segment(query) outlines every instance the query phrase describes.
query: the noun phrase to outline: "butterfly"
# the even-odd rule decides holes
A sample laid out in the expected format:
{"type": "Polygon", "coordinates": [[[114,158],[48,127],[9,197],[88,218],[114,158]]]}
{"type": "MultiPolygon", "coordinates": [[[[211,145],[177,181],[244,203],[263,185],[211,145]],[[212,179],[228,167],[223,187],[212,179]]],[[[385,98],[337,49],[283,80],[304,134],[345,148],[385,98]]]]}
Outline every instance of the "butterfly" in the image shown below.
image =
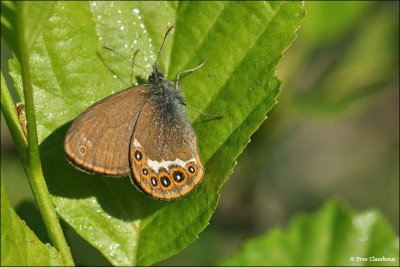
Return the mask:
{"type": "MultiPolygon", "coordinates": [[[[138,85],[116,93],[94,104],[85,111],[71,124],[64,141],[64,151],[69,162],[77,168],[90,173],[111,176],[130,176],[131,181],[139,190],[147,195],[160,200],[171,200],[184,196],[193,190],[201,181],[205,173],[205,169],[199,156],[196,135],[189,119],[182,109],[186,105],[179,86],[179,75],[184,72],[178,73],[175,83],[167,80],[157,64],[157,59],[152,68],[152,72],[148,79],[148,84],[138,85]]],[[[185,72],[192,72],[203,66],[204,62],[198,66],[185,72]]],[[[174,25],[166,32],[158,57],[164,44],[165,38],[174,25]]]]}

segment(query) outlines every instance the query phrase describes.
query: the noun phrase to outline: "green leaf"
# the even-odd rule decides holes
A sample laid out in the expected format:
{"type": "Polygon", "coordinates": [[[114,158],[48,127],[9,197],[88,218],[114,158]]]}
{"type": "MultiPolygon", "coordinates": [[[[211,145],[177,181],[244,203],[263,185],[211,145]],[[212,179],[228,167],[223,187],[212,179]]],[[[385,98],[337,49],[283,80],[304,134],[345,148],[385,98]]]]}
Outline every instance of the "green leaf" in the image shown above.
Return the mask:
{"type": "MultiPolygon", "coordinates": [[[[245,147],[251,135],[260,125],[276,101],[280,83],[275,76],[275,68],[284,51],[291,43],[304,15],[302,2],[178,2],[122,2],[57,2],[48,22],[33,48],[31,62],[38,123],[38,131],[44,170],[54,202],[61,217],[75,229],[77,233],[102,252],[111,263],[117,265],[149,265],[175,254],[194,241],[206,226],[217,204],[220,189],[235,165],[235,160],[245,147]],[[144,81],[150,72],[166,30],[172,23],[176,23],[176,28],[168,38],[158,63],[171,80],[178,71],[194,67],[206,58],[207,63],[202,69],[183,78],[181,85],[188,105],[209,114],[224,115],[222,120],[209,120],[194,113],[189,113],[198,138],[200,156],[207,170],[204,180],[197,189],[186,197],[172,202],[161,202],[144,196],[133,187],[127,178],[117,179],[86,174],[75,169],[64,159],[63,140],[70,122],[91,104],[113,93],[128,87],[131,82],[132,65],[101,47],[106,46],[130,59],[139,50],[134,62],[146,70],[134,68],[132,83],[144,81]],[[110,68],[120,79],[114,78],[110,68]]],[[[10,65],[17,89],[20,85],[18,63],[14,60],[10,65]]]]}
{"type": "Polygon", "coordinates": [[[61,254],[58,253],[56,249],[47,243],[43,244],[29,228],[24,221],[20,219],[11,206],[5,188],[2,173],[1,176],[1,266],[59,266],[64,265],[61,254]]]}
{"type": "Polygon", "coordinates": [[[226,260],[221,264],[227,266],[299,266],[348,266],[352,265],[371,266],[398,266],[399,244],[390,225],[378,211],[370,210],[360,213],[355,213],[339,201],[331,201],[315,214],[309,215],[299,215],[295,217],[286,230],[276,229],[261,236],[246,241],[241,250],[237,254],[226,260]]]}

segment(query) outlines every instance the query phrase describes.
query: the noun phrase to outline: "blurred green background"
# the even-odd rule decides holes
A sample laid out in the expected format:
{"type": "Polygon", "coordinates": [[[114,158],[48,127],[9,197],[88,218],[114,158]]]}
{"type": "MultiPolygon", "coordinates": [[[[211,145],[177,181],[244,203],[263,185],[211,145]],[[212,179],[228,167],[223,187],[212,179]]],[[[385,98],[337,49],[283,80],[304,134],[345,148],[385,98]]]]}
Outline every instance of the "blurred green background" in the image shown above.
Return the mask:
{"type": "MultiPolygon", "coordinates": [[[[295,213],[305,211],[311,213],[332,197],[341,197],[352,207],[359,210],[377,208],[388,218],[398,236],[399,230],[399,2],[373,1],[369,2],[355,1],[338,1],[316,2],[305,2],[307,15],[295,41],[285,54],[276,73],[282,82],[281,92],[276,105],[260,128],[253,136],[251,142],[240,157],[232,175],[222,189],[218,207],[209,225],[196,242],[177,255],[158,265],[212,265],[235,253],[245,239],[255,236],[278,226],[284,227],[295,213]]],[[[7,128],[2,117],[1,122],[1,165],[10,199],[20,217],[25,220],[44,242],[48,240],[34,206],[30,189],[7,128]]],[[[77,263],[83,265],[108,263],[70,228],[64,224],[77,263]]],[[[7,60],[12,56],[1,40],[1,68],[3,73],[7,73],[7,60]]]]}

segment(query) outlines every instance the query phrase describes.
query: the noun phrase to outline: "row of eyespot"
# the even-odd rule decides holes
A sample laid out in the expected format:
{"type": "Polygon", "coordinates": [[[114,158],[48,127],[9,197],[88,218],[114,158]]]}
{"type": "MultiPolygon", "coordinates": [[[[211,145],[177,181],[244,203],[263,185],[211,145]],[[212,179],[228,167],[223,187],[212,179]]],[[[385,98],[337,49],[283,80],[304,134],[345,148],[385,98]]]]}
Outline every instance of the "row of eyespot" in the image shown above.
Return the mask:
{"type": "MultiPolygon", "coordinates": [[[[172,177],[175,182],[180,183],[185,180],[185,174],[181,171],[177,170],[179,171],[175,171],[172,173],[172,177]]],[[[161,185],[164,187],[169,187],[171,183],[171,182],[168,176],[164,175],[160,178],[161,185]]],[[[152,175],[151,179],[151,183],[153,186],[154,187],[158,186],[158,181],[156,177],[152,175]]],[[[187,171],[190,173],[194,174],[195,173],[195,169],[192,165],[194,164],[192,163],[187,167],[187,171]]],[[[142,171],[143,174],[147,176],[149,173],[149,172],[145,167],[142,171]]]]}
{"type": "MultiPolygon", "coordinates": [[[[180,183],[184,180],[185,176],[184,172],[179,171],[175,171],[171,174],[175,182],[180,183]]],[[[171,183],[170,179],[166,176],[165,175],[160,178],[161,185],[164,187],[169,187],[171,183]]],[[[196,172],[195,165],[192,161],[191,163],[188,163],[186,168],[189,173],[193,174],[196,172]]],[[[135,160],[139,162],[142,160],[143,156],[141,152],[137,150],[134,152],[135,160]]],[[[159,186],[158,185],[158,181],[156,177],[152,175],[151,179],[151,183],[153,187],[159,186]]],[[[146,176],[149,174],[149,173],[148,169],[144,168],[142,170],[142,174],[146,176]]]]}

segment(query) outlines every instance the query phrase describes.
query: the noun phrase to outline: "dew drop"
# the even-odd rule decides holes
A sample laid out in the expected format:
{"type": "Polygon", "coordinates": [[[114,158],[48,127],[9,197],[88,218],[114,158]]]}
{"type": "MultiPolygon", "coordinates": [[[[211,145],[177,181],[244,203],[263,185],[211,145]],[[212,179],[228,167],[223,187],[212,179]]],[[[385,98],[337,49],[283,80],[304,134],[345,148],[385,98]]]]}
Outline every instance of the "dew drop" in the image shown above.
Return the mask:
{"type": "Polygon", "coordinates": [[[139,10],[135,8],[135,9],[132,10],[134,14],[138,14],[141,12],[139,10]]]}
{"type": "Polygon", "coordinates": [[[124,26],[121,26],[120,29],[122,32],[124,30],[124,26]]]}
{"type": "Polygon", "coordinates": [[[123,12],[120,10],[118,10],[118,13],[121,14],[123,12]]]}

